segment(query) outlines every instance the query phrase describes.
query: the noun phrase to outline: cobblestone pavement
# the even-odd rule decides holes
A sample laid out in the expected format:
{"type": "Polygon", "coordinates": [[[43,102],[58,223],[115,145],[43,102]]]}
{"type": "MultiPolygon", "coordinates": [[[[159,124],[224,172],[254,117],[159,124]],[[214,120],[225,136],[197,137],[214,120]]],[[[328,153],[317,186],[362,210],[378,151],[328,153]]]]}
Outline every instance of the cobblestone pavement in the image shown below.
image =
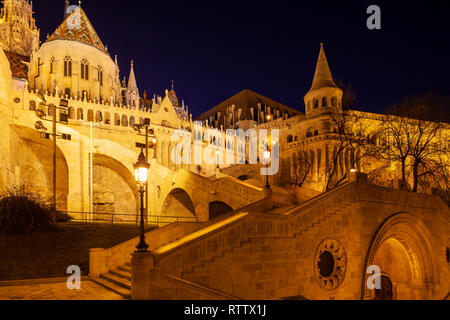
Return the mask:
{"type": "Polygon", "coordinates": [[[65,282],[41,284],[35,284],[15,286],[0,286],[0,300],[122,300],[122,297],[114,293],[91,281],[81,281],[81,290],[69,290],[65,282]]]}

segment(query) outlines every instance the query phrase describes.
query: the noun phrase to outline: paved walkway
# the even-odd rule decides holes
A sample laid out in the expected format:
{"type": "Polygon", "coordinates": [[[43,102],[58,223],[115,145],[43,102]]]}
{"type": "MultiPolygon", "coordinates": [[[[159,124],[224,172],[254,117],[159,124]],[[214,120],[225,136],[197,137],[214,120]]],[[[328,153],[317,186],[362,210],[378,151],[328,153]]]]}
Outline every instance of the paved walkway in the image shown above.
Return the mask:
{"type": "Polygon", "coordinates": [[[122,297],[89,280],[81,282],[81,290],[69,290],[65,282],[39,284],[35,284],[12,286],[0,286],[0,300],[122,300],[122,297]]]}

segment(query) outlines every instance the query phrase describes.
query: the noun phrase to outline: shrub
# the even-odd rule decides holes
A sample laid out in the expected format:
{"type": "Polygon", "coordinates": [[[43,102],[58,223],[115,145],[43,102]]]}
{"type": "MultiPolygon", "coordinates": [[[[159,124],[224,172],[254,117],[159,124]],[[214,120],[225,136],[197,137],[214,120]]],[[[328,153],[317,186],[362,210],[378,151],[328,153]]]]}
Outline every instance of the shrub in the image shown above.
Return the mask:
{"type": "Polygon", "coordinates": [[[25,187],[22,186],[8,190],[7,194],[0,199],[0,231],[10,235],[15,234],[27,235],[36,232],[51,232],[56,230],[56,227],[52,223],[52,213],[49,205],[39,196],[26,191],[25,187]]]}

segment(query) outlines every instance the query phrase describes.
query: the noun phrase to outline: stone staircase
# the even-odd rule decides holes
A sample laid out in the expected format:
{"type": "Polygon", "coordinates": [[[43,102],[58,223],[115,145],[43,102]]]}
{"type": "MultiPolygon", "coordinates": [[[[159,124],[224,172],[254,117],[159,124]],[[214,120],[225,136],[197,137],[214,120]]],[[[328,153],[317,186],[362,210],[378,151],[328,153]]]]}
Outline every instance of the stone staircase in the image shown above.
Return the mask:
{"type": "Polygon", "coordinates": [[[131,263],[126,261],[126,264],[118,267],[111,270],[107,273],[101,274],[100,277],[95,277],[91,278],[91,280],[109,290],[121,296],[125,299],[131,299],[131,263]]]}
{"type": "MultiPolygon", "coordinates": [[[[248,239],[250,240],[243,241],[236,245],[230,246],[226,249],[222,251],[218,254],[213,256],[208,259],[202,260],[200,264],[194,265],[191,269],[186,271],[182,273],[182,278],[196,282],[197,282],[201,285],[208,285],[195,278],[195,273],[202,274],[207,271],[207,266],[222,258],[232,255],[234,251],[244,247],[252,242],[252,239],[248,239]]],[[[311,222],[306,224],[302,229],[294,234],[293,235],[294,238],[299,236],[318,226],[332,217],[342,212],[352,204],[347,202],[343,204],[338,208],[334,210],[330,210],[330,212],[324,215],[319,217],[311,222]]]]}

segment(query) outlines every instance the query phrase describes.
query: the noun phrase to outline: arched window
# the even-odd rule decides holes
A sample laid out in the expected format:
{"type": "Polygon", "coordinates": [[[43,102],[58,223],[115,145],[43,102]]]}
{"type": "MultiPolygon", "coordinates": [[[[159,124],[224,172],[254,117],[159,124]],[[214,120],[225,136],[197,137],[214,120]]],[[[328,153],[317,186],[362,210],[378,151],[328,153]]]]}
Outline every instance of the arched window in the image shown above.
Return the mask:
{"type": "Polygon", "coordinates": [[[72,75],[72,59],[68,56],[67,55],[64,59],[64,76],[71,77],[72,75]]]}
{"type": "Polygon", "coordinates": [[[293,141],[293,136],[291,135],[290,134],[287,138],[287,143],[292,143],[293,141]]]}
{"type": "Polygon", "coordinates": [[[88,63],[86,59],[83,59],[81,62],[81,78],[87,80],[89,80],[89,67],[88,63]]]}
{"type": "Polygon", "coordinates": [[[131,116],[129,120],[129,126],[133,128],[135,124],[135,120],[134,116],[131,116]]]}
{"type": "Polygon", "coordinates": [[[99,123],[103,121],[103,119],[101,111],[97,111],[96,114],[96,122],[99,123]]]}
{"type": "Polygon", "coordinates": [[[128,125],[128,119],[126,115],[122,115],[122,125],[123,127],[127,127],[128,125]]]}
{"type": "Polygon", "coordinates": [[[100,86],[103,86],[103,70],[102,66],[98,66],[98,79],[100,86]]]}
{"type": "Polygon", "coordinates": [[[71,95],[71,89],[70,88],[66,88],[65,87],[64,92],[65,97],[70,97],[71,95]]]}
{"type": "Polygon", "coordinates": [[[298,141],[298,136],[295,136],[294,139],[294,141],[298,141]]]}
{"type": "Polygon", "coordinates": [[[83,90],[82,93],[82,98],[83,102],[85,99],[86,101],[89,100],[89,96],[87,91],[85,90],[83,90]]]}
{"type": "Polygon", "coordinates": [[[311,127],[310,129],[308,129],[306,134],[306,138],[309,138],[313,136],[313,131],[311,127]]]}
{"type": "Polygon", "coordinates": [[[36,111],[36,102],[34,101],[30,101],[29,104],[29,110],[32,111],[36,111]]]}
{"type": "Polygon", "coordinates": [[[50,74],[53,74],[54,73],[54,69],[55,59],[53,56],[50,60],[50,74]]]}
{"type": "Polygon", "coordinates": [[[331,102],[332,106],[335,107],[337,106],[337,98],[336,97],[332,97],[331,102]]]}
{"type": "Polygon", "coordinates": [[[324,96],[322,99],[322,107],[328,107],[327,100],[326,96],[325,98],[324,96]]]}
{"type": "Polygon", "coordinates": [[[319,133],[318,130],[315,130],[314,132],[314,136],[318,136],[319,133]]]}
{"type": "Polygon", "coordinates": [[[314,99],[313,101],[313,105],[314,109],[317,109],[319,107],[319,103],[318,99],[314,99]]]}
{"type": "Polygon", "coordinates": [[[93,110],[89,109],[88,111],[88,115],[87,120],[89,122],[94,122],[94,114],[93,110]]]}
{"type": "Polygon", "coordinates": [[[77,120],[84,120],[83,109],[79,108],[77,111],[77,120]]]}
{"type": "Polygon", "coordinates": [[[111,122],[110,117],[110,113],[108,112],[105,113],[105,118],[104,123],[106,124],[110,124],[111,122]]]}
{"type": "Polygon", "coordinates": [[[115,116],[114,123],[116,126],[120,126],[120,115],[116,113],[115,116]]]}
{"type": "Polygon", "coordinates": [[[69,107],[69,119],[75,119],[75,109],[73,107],[69,107]]]}

